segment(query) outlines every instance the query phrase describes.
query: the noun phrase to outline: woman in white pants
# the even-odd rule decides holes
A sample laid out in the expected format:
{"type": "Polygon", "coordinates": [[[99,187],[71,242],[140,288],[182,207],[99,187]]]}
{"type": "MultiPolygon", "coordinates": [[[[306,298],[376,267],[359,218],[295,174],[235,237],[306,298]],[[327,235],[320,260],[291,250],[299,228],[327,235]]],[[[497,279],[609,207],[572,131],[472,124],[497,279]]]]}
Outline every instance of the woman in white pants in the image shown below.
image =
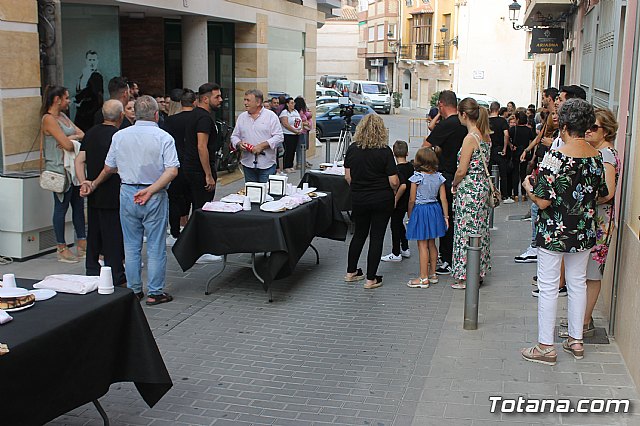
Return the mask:
{"type": "Polygon", "coordinates": [[[568,314],[569,338],[563,342],[563,349],[579,360],[584,356],[582,325],[586,303],[586,271],[589,254],[596,242],[596,224],[594,219],[597,199],[608,194],[604,173],[604,167],[601,153],[585,141],[585,133],[596,122],[593,107],[582,99],[569,99],[559,110],[559,127],[564,144],[558,151],[552,150],[546,154],[540,166],[538,177],[528,176],[523,185],[539,208],[536,224],[536,241],[538,248],[538,285],[540,292],[538,300],[538,344],[521,352],[525,360],[554,366],[558,357],[554,347],[554,331],[561,264],[564,258],[566,280],[568,288],[568,314]]]}

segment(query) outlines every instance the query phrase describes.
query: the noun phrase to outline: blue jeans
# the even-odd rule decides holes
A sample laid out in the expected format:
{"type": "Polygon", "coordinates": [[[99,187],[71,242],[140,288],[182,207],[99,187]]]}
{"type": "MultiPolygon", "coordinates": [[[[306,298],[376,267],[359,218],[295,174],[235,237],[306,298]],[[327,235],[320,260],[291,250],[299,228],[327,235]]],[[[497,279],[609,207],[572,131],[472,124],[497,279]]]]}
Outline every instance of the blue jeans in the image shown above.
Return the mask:
{"type": "Polygon", "coordinates": [[[141,268],[143,237],[146,233],[147,239],[148,295],[160,295],[163,291],[165,282],[166,266],[166,232],[168,220],[168,196],[166,191],[160,191],[152,196],[145,205],[134,204],[133,198],[134,194],[145,187],[141,185],[127,185],[123,184],[120,188],[120,215],[125,251],[125,270],[128,287],[136,293],[142,292],[142,281],[141,268]]]}
{"type": "Polygon", "coordinates": [[[531,218],[532,228],[531,247],[536,247],[536,221],[538,214],[539,207],[534,203],[532,203],[531,208],[531,218]]]}
{"type": "Polygon", "coordinates": [[[53,226],[57,244],[66,244],[65,237],[65,217],[70,204],[72,208],[72,220],[77,240],[86,239],[84,205],[84,200],[79,193],[79,187],[71,185],[68,191],[64,193],[62,202],[58,197],[58,193],[53,193],[54,202],[53,221],[53,226]]]}
{"type": "Polygon", "coordinates": [[[243,166],[245,182],[249,182],[268,183],[268,176],[275,174],[276,168],[275,164],[270,167],[266,169],[252,168],[246,167],[248,166],[243,166]]]}

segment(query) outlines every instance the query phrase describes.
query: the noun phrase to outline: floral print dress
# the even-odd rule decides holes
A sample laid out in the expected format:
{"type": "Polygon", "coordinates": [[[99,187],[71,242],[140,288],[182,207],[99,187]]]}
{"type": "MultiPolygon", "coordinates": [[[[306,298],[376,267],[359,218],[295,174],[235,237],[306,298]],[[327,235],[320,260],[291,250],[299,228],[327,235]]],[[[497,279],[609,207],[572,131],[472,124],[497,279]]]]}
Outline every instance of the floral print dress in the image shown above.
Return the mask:
{"type": "MultiPolygon", "coordinates": [[[[609,247],[611,236],[613,230],[614,210],[614,205],[613,198],[608,204],[602,204],[597,206],[596,223],[596,243],[591,252],[592,259],[600,265],[600,273],[603,273],[609,247]]],[[[606,147],[600,149],[604,163],[608,163],[613,165],[615,169],[615,184],[617,187],[620,171],[620,163],[617,151],[612,148],[606,147]]]]}
{"type": "Polygon", "coordinates": [[[586,250],[590,250],[596,245],[596,202],[598,198],[608,195],[604,172],[602,156],[581,158],[567,156],[559,151],[552,150],[546,154],[540,165],[538,180],[533,192],[539,198],[551,201],[551,205],[545,209],[540,209],[536,222],[536,242],[538,247],[551,251],[573,253],[586,250]]]}
{"type": "MultiPolygon", "coordinates": [[[[481,149],[475,149],[471,157],[469,167],[466,175],[458,186],[453,203],[454,214],[455,212],[452,269],[452,276],[457,280],[466,280],[467,252],[468,239],[470,234],[479,234],[481,238],[480,276],[484,277],[491,268],[490,256],[489,207],[488,203],[489,189],[489,181],[485,171],[481,156],[483,155],[487,164],[489,163],[489,156],[490,148],[487,142],[476,137],[481,149]]],[[[460,161],[460,152],[458,152],[458,166],[460,161]]]]}

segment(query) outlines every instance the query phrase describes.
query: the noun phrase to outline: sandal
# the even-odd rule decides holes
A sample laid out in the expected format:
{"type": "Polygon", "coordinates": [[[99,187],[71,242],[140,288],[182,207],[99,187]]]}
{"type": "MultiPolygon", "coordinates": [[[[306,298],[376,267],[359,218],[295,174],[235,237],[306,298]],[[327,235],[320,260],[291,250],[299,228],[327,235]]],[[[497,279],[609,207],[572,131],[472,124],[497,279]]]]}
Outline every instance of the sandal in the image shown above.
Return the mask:
{"type": "Polygon", "coordinates": [[[359,268],[358,268],[353,276],[348,274],[344,276],[344,281],[347,282],[353,282],[363,280],[365,277],[363,271],[359,268]]]}
{"type": "Polygon", "coordinates": [[[416,279],[413,279],[407,282],[407,286],[411,288],[429,288],[430,284],[430,279],[428,278],[418,278],[417,281],[419,282],[415,283],[416,279]]]}
{"type": "Polygon", "coordinates": [[[428,279],[430,284],[437,284],[439,281],[437,274],[431,274],[433,275],[429,275],[428,279]]]}
{"type": "MultiPolygon", "coordinates": [[[[588,325],[583,325],[583,338],[594,337],[596,333],[596,329],[592,318],[588,325]]],[[[561,320],[560,325],[563,329],[558,332],[558,336],[562,338],[566,338],[570,337],[568,330],[568,320],[561,320]]]]}
{"type": "Polygon", "coordinates": [[[173,297],[167,293],[160,293],[162,294],[154,295],[149,295],[145,303],[150,306],[171,302],[173,299],[173,297]]]}
{"type": "Polygon", "coordinates": [[[140,302],[144,297],[144,292],[140,291],[142,292],[136,293],[134,293],[137,298],[138,301],[140,302]]]}
{"type": "Polygon", "coordinates": [[[584,349],[583,340],[574,339],[570,341],[568,339],[562,342],[562,346],[564,351],[572,354],[576,360],[580,360],[584,358],[584,349]],[[574,349],[573,346],[577,344],[583,345],[580,349],[574,349]]]}
{"type": "Polygon", "coordinates": [[[454,289],[462,289],[462,290],[466,289],[466,282],[463,280],[459,281],[454,282],[456,283],[451,284],[451,288],[454,289]]]}
{"type": "Polygon", "coordinates": [[[557,354],[549,355],[555,351],[555,347],[551,346],[545,349],[541,348],[539,344],[535,345],[535,346],[521,350],[521,355],[525,360],[537,363],[553,366],[557,363],[557,354]]]}
{"type": "Polygon", "coordinates": [[[382,286],[382,276],[375,276],[374,281],[373,283],[365,283],[364,285],[364,289],[374,289],[379,287],[382,286]]]}

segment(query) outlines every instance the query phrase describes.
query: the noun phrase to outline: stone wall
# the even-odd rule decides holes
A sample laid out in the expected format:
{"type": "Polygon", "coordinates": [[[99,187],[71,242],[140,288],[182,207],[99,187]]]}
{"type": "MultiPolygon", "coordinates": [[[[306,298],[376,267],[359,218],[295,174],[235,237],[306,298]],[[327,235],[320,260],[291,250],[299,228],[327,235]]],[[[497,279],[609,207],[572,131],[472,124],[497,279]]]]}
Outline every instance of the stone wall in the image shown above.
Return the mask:
{"type": "Polygon", "coordinates": [[[122,75],[139,83],[142,92],[146,94],[161,94],[166,92],[165,83],[164,54],[164,19],[154,17],[142,19],[133,19],[121,16],[120,23],[121,63],[122,75]]]}

